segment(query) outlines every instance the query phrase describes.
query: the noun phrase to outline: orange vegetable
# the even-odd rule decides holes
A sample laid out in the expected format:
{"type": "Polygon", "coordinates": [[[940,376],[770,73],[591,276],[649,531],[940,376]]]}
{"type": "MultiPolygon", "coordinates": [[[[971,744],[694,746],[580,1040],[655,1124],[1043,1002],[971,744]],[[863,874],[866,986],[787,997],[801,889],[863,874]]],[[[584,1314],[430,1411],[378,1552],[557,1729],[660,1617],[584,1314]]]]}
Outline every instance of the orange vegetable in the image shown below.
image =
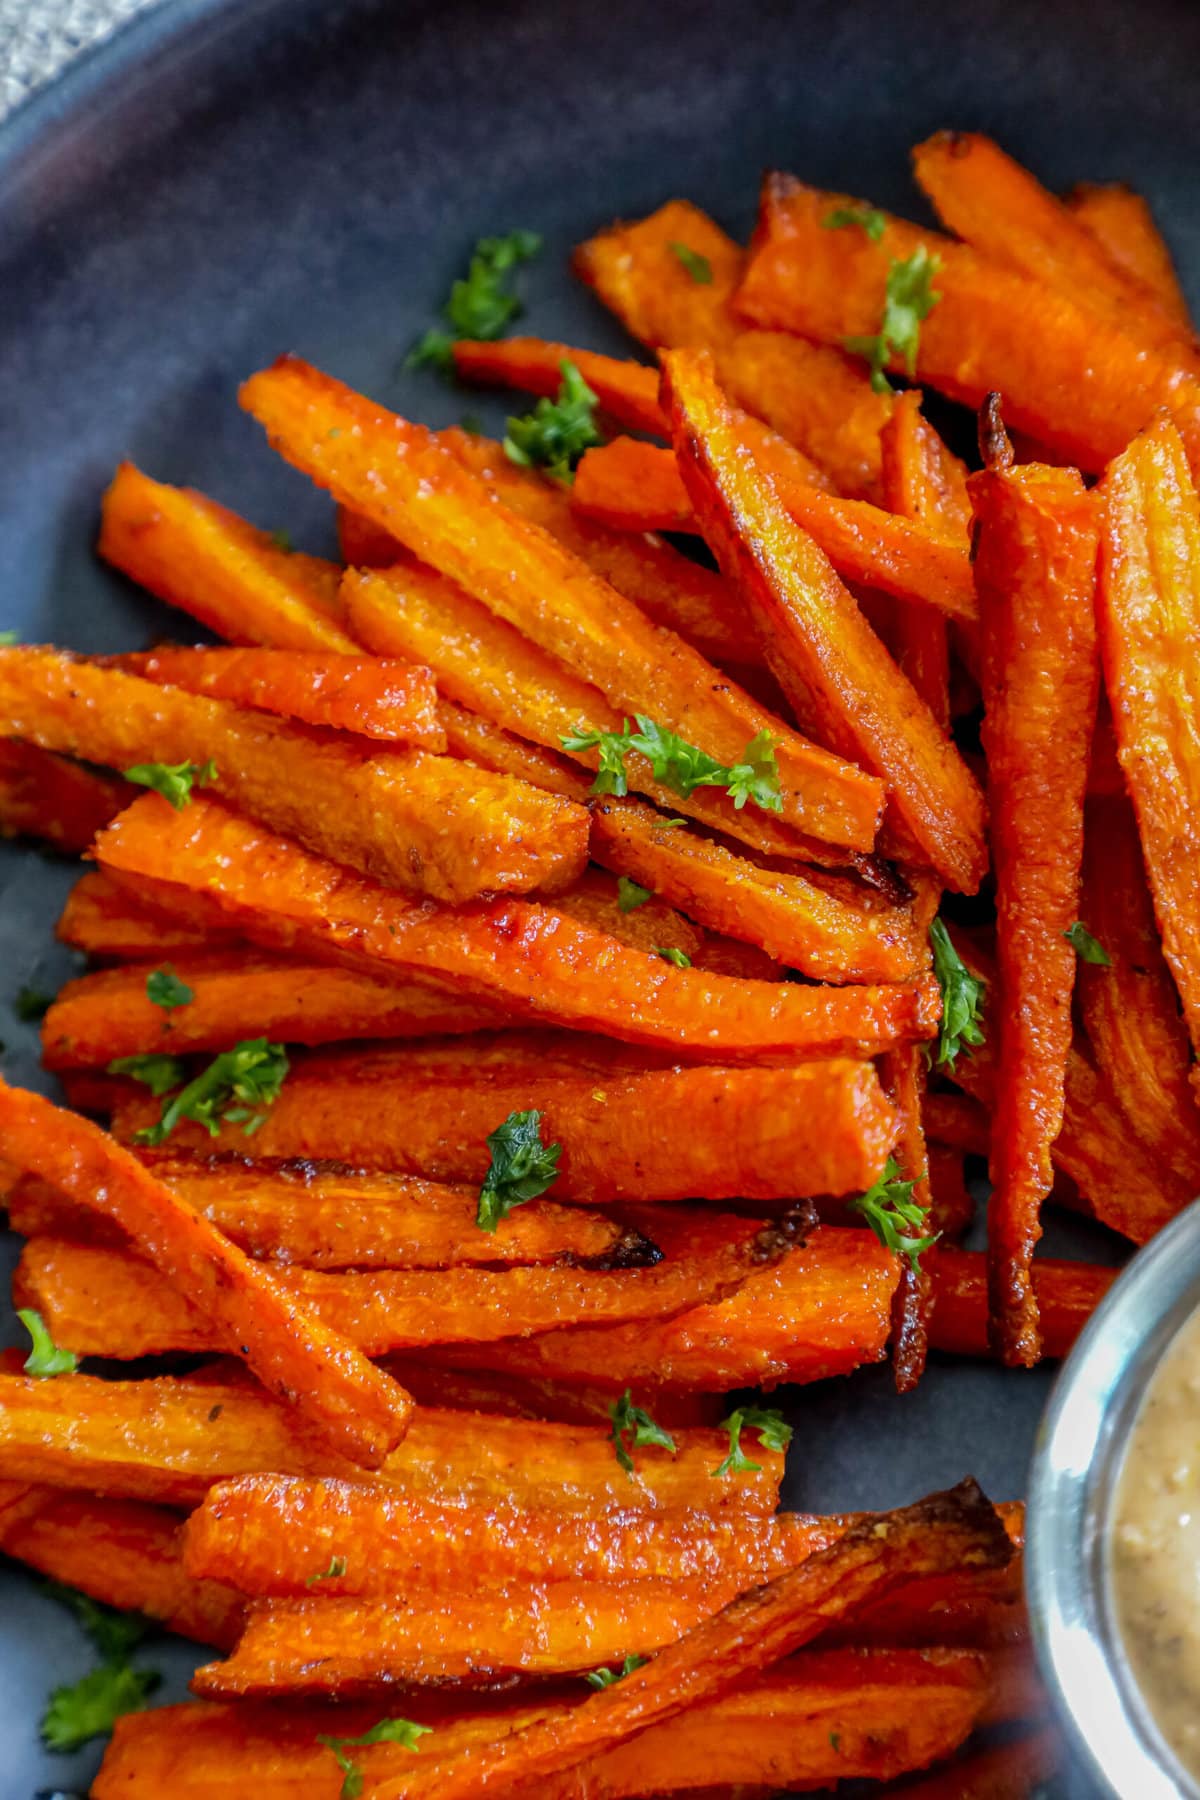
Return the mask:
{"type": "Polygon", "coordinates": [[[134,892],[103,872],[96,870],[83,874],[71,889],[54,931],[60,941],[93,957],[121,959],[134,958],[164,958],[182,953],[240,947],[245,943],[238,935],[195,919],[186,921],[176,913],[159,911],[141,902],[134,892]]]}
{"type": "MultiPolygon", "coordinates": [[[[935,1297],[930,1329],[930,1342],[939,1349],[963,1356],[984,1357],[989,1353],[986,1262],[983,1254],[945,1248],[937,1259],[934,1275],[935,1297]]],[[[1119,1271],[1093,1264],[1037,1257],[1032,1264],[1032,1281],[1039,1310],[1041,1329],[1041,1355],[1053,1358],[1065,1357],[1092,1312],[1106,1294],[1119,1271]]]]}
{"type": "Polygon", "coordinates": [[[563,756],[542,749],[498,727],[469,710],[442,699],[439,703],[439,715],[447,736],[447,747],[450,754],[498,773],[507,773],[568,798],[585,799],[588,783],[579,770],[563,756]]]}
{"type": "Polygon", "coordinates": [[[298,1407],[324,1441],[365,1466],[377,1466],[404,1434],[412,1405],[399,1387],[279,1288],[275,1280],[176,1197],[128,1152],[90,1122],[0,1081],[0,1144],[8,1161],[42,1178],[79,1205],[100,1213],[125,1230],[185,1304],[206,1319],[210,1342],[243,1358],[267,1387],[298,1407]]]}
{"type": "Polygon", "coordinates": [[[936,1145],[951,1146],[959,1150],[987,1156],[990,1146],[990,1118],[982,1105],[964,1095],[945,1093],[927,1093],[921,1106],[925,1136],[936,1145]]]}
{"type": "Polygon", "coordinates": [[[34,837],[67,854],[81,854],[89,848],[94,837],[133,797],[135,790],[124,782],[103,775],[30,744],[12,739],[0,739],[0,837],[34,837]]]}
{"type": "MultiPolygon", "coordinates": [[[[524,1377],[489,1370],[449,1368],[432,1362],[427,1351],[389,1357],[386,1366],[414,1396],[419,1405],[502,1414],[513,1418],[557,1421],[569,1424],[610,1424],[611,1391],[589,1384],[569,1384],[552,1378],[524,1377]]],[[[715,1426],[729,1410],[722,1396],[658,1390],[652,1395],[656,1421],[669,1431],[715,1426]]]]}
{"type": "MultiPolygon", "coordinates": [[[[692,961],[699,952],[703,931],[654,892],[631,908],[622,911],[623,893],[614,874],[590,866],[571,888],[556,896],[555,905],[573,919],[605,932],[632,948],[656,952],[659,947],[676,947],[692,961]]],[[[660,817],[650,808],[641,808],[657,826],[660,817]]],[[[617,859],[622,870],[625,860],[617,859]]]]}
{"type": "Polygon", "coordinates": [[[582,810],[508,778],[465,772],[461,762],[421,751],[364,753],[352,744],[314,737],[266,716],[43,650],[0,650],[0,730],[122,768],[152,762],[216,764],[211,785],[238,805],[338,860],[420,893],[458,899],[491,890],[568,884],[586,862],[587,819],[582,810]]]}
{"type": "Polygon", "coordinates": [[[938,1016],[940,993],[931,981],[874,988],[835,988],[746,981],[680,969],[622,946],[551,909],[509,899],[458,910],[429,908],[355,876],[236,816],[201,795],[180,815],[148,795],[123,814],[98,843],[98,860],[142,889],[151,880],[160,894],[178,888],[213,901],[215,915],[275,947],[337,952],[368,972],[405,971],[449,978],[466,994],[511,1006],[513,1013],[641,1043],[684,1047],[727,1062],[764,1060],[783,1052],[818,1057],[870,1055],[898,1040],[928,1036],[938,1016]]]}
{"type": "Polygon", "coordinates": [[[1123,184],[1082,184],[1076,187],[1066,198],[1067,206],[1099,242],[1111,260],[1153,292],[1161,309],[1181,328],[1191,331],[1190,309],[1178,279],[1171,253],[1143,197],[1123,184]]]}
{"type": "Polygon", "coordinates": [[[104,498],[99,554],[169,604],[180,608],[235,645],[264,643],[290,650],[354,653],[356,646],[340,624],[337,606],[338,565],[283,548],[272,534],[259,530],[200,493],[155,482],[127,462],[121,465],[104,498]]]}
{"type": "MultiPolygon", "coordinates": [[[[881,1080],[896,1105],[899,1121],[896,1161],[905,1178],[912,1181],[911,1198],[930,1215],[930,1228],[938,1230],[932,1215],[933,1202],[922,1117],[925,1077],[923,1060],[917,1047],[904,1047],[881,1058],[881,1080]]],[[[930,1246],[916,1265],[901,1256],[892,1309],[892,1353],[897,1392],[912,1392],[920,1381],[926,1362],[929,1318],[932,1305],[931,1264],[937,1260],[937,1244],[930,1246]]]]}
{"type": "Polygon", "coordinates": [[[392,416],[301,361],[285,359],[245,383],[241,396],[279,450],[344,503],[355,506],[401,538],[411,550],[602,690],[614,707],[642,711],[729,764],[741,756],[753,735],[766,729],[777,747],[785,822],[828,842],[868,851],[873,845],[878,802],[877,783],[790,731],[731,683],[714,677],[712,667],[684,642],[653,626],[634,605],[543,532],[498,502],[423,429],[392,416]]]}
{"type": "Polygon", "coordinates": [[[629,532],[649,531],[698,532],[695,514],[672,452],[640,439],[620,435],[601,447],[587,450],[578,465],[572,490],[572,505],[578,514],[618,530],[629,532]]]}
{"type": "Polygon", "coordinates": [[[454,345],[455,370],[462,380],[504,386],[552,398],[557,397],[562,381],[561,364],[570,361],[596,395],[602,409],[625,429],[666,437],[667,427],[658,403],[658,373],[652,367],[540,339],[520,336],[493,342],[461,340],[454,345]]]}
{"type": "Polygon", "coordinates": [[[1147,348],[1058,291],[1002,266],[967,246],[888,215],[886,231],[873,243],[863,231],[826,229],[824,220],[848,198],[805,187],[788,176],[771,175],[763,190],[759,228],[736,304],[751,322],[797,331],[827,342],[879,333],[890,266],[924,248],[941,260],[932,285],[939,298],[920,328],[915,377],[970,406],[978,406],[992,390],[1002,392],[1007,422],[1085,470],[1100,470],[1165,404],[1175,415],[1190,444],[1200,450],[1200,384],[1175,355],[1147,348]]]}
{"type": "Polygon", "coordinates": [[[975,1218],[976,1202],[966,1186],[963,1154],[960,1150],[937,1144],[927,1145],[928,1182],[931,1211],[931,1228],[941,1233],[948,1244],[960,1240],[975,1218]]]}
{"type": "Polygon", "coordinates": [[[1063,1764],[1063,1746],[1057,1733],[1049,1730],[1024,1736],[980,1752],[896,1790],[897,1800],[1027,1800],[1055,1775],[1063,1764]]]}
{"type": "Polygon", "coordinates": [[[812,459],[842,493],[878,499],[880,479],[880,431],[889,414],[890,401],[872,390],[859,365],[838,349],[806,342],[782,332],[747,330],[730,305],[743,271],[744,253],[701,211],[685,201],[672,201],[634,225],[619,225],[586,242],[576,253],[575,268],[638,339],[651,347],[709,349],[715,357],[720,383],[736,404],[758,417],[812,459]],[[697,284],[683,267],[672,245],[681,241],[708,260],[712,280],[697,284]]]}
{"type": "Polygon", "coordinates": [[[742,455],[736,428],[705,359],[685,352],[663,353],[664,376],[680,465],[709,542],[731,580],[736,580],[756,621],[769,662],[793,705],[810,715],[823,737],[887,782],[891,811],[948,885],[967,892],[975,891],[986,867],[983,798],[956,749],[877,639],[816,544],[785,515],[771,485],[742,455]]]}
{"type": "Polygon", "coordinates": [[[889,417],[881,431],[883,503],[889,511],[917,521],[952,541],[968,542],[972,518],[965,465],[951,453],[923,414],[921,392],[911,389],[896,394],[889,417]]]}

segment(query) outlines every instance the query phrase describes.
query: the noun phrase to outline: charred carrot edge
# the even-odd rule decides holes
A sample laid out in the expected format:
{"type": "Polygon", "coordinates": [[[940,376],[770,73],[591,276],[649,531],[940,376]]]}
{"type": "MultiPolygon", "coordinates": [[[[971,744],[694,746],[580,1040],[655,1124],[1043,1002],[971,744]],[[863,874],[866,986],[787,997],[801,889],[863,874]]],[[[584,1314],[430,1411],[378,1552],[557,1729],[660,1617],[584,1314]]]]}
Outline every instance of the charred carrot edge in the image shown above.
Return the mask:
{"type": "Polygon", "coordinates": [[[105,663],[153,682],[313,724],[389,741],[411,743],[433,751],[444,751],[446,741],[436,713],[436,691],[431,671],[417,666],[370,657],[262,648],[167,648],[103,659],[105,663]]]}
{"type": "Polygon", "coordinates": [[[244,384],[241,403],[259,419],[277,449],[321,484],[398,536],[415,552],[606,693],[612,706],[645,712],[675,730],[684,724],[712,755],[729,760],[742,755],[750,737],[766,729],[777,747],[785,822],[820,838],[866,851],[873,847],[879,790],[870,778],[789,730],[728,681],[722,682],[690,646],[653,626],[635,606],[542,531],[497,501],[422,428],[399,420],[305,363],[285,359],[244,384]]]}
{"type": "Polygon", "coordinates": [[[635,336],[652,348],[708,348],[717,360],[719,379],[733,400],[801,450],[830,477],[836,490],[869,500],[879,498],[880,430],[890,411],[889,398],[873,392],[860,366],[840,350],[799,340],[781,332],[747,330],[730,305],[744,265],[744,252],[697,208],[684,201],[671,201],[641,222],[613,227],[581,246],[575,257],[576,270],[635,336]],[[708,261],[711,281],[697,284],[682,266],[674,246],[681,241],[708,261]]]}
{"type": "Polygon", "coordinates": [[[1099,507],[1076,472],[1036,465],[1014,468],[997,409],[990,414],[989,467],[969,481],[977,525],[975,572],[983,610],[984,744],[988,762],[998,922],[999,1005],[992,1010],[999,1034],[990,1169],[993,1185],[988,1214],[991,1307],[998,1348],[1007,1363],[1035,1362],[1039,1354],[1036,1300],[1029,1279],[1030,1261],[1040,1233],[1039,1210],[1053,1183],[1051,1150],[1062,1124],[1076,956],[1066,934],[1078,915],[1083,846],[1083,807],[1098,686],[1094,599],[1099,507]]]}
{"type": "Polygon", "coordinates": [[[98,858],[109,871],[133,880],[144,892],[148,880],[210,899],[222,924],[238,926],[274,948],[339,952],[367,971],[400,970],[449,978],[467,995],[503,1003],[517,1013],[639,1043],[685,1046],[702,1056],[736,1062],[766,1059],[782,1050],[822,1057],[871,1055],[895,1042],[929,1035],[937,1019],[941,993],[931,981],[881,987],[837,988],[743,981],[680,969],[622,946],[548,908],[510,900],[461,909],[428,909],[324,861],[228,812],[202,795],[180,815],[151,795],[137,802],[98,840],[98,858]]]}
{"type": "Polygon", "coordinates": [[[269,532],[260,531],[200,493],[155,482],[127,462],[122,464],[105,496],[98,550],[101,556],[164,601],[188,613],[232,644],[267,643],[284,649],[354,652],[357,647],[341,626],[337,614],[338,565],[284,549],[269,532]]]}
{"type": "Polygon", "coordinates": [[[1155,222],[1145,198],[1124,184],[1084,184],[1066,196],[1066,206],[1080,219],[1115,263],[1151,290],[1165,313],[1180,327],[1189,332],[1192,328],[1190,309],[1182,289],[1169,248],[1155,222]]]}
{"type": "Polygon", "coordinates": [[[747,599],[771,667],[794,706],[811,716],[821,735],[887,782],[891,810],[931,865],[958,891],[975,891],[986,868],[983,800],[975,782],[952,743],[879,642],[816,544],[787,517],[768,480],[743,458],[735,424],[715,382],[709,359],[683,351],[663,353],[664,385],[680,468],[719,562],[747,599]]]}
{"type": "Polygon", "coordinates": [[[81,876],[69,893],[54,931],[58,940],[99,959],[164,958],[181,953],[244,947],[245,939],[199,920],[186,920],[176,914],[160,912],[140,902],[136,894],[101,871],[95,869],[81,876]]]}
{"type": "Polygon", "coordinates": [[[1176,418],[1193,454],[1200,452],[1200,383],[1174,354],[1148,349],[1067,297],[939,234],[886,215],[886,228],[876,242],[861,231],[825,229],[830,211],[853,203],[847,197],[806,187],[787,175],[770,175],[763,189],[759,226],[736,304],[750,321],[840,343],[848,336],[873,337],[879,330],[889,269],[923,249],[940,260],[931,282],[938,301],[921,325],[915,370],[916,379],[976,408],[992,390],[1003,393],[1006,421],[1084,470],[1099,472],[1165,404],[1176,418]],[[1028,331],[1023,322],[1036,317],[1037,331],[1028,331]]]}
{"type": "Polygon", "coordinates": [[[821,1631],[902,1582],[957,1566],[1004,1567],[1011,1554],[1010,1544],[993,1511],[974,1484],[964,1483],[958,1490],[850,1529],[837,1543],[760,1588],[737,1599],[611,1687],[592,1695],[566,1719],[534,1724],[499,1741],[444,1758],[403,1785],[385,1781],[380,1786],[381,1800],[403,1793],[410,1800],[437,1793],[439,1800],[467,1800],[486,1782],[496,1796],[530,1791],[529,1783],[560,1774],[658,1724],[686,1713],[797,1649],[821,1631]]]}
{"type": "Polygon", "coordinates": [[[176,1513],[134,1501],[110,1499],[34,1486],[20,1509],[0,1515],[0,1547],[6,1555],[106,1604],[150,1616],[182,1635],[227,1651],[236,1642],[243,1624],[243,1602],[233,1588],[185,1573],[182,1560],[182,1522],[176,1513]]]}
{"type": "Polygon", "coordinates": [[[93,838],[134,796],[135,790],[125,782],[97,773],[25,741],[0,739],[0,837],[27,836],[37,838],[68,854],[80,854],[89,848],[93,838]]]}
{"type": "Polygon", "coordinates": [[[1065,1752],[1058,1733],[1048,1729],[980,1752],[915,1781],[906,1783],[896,1790],[896,1800],[1025,1800],[1062,1767],[1065,1752]]]}
{"type": "Polygon", "coordinates": [[[1200,766],[1189,746],[1196,706],[1200,699],[1200,510],[1179,433],[1163,418],[1112,464],[1103,483],[1107,504],[1102,534],[1099,620],[1101,651],[1121,766],[1133,802],[1164,953],[1178,989],[1193,1048],[1200,1042],[1200,900],[1196,890],[1195,805],[1200,804],[1200,766]]]}
{"type": "Polygon", "coordinates": [[[916,177],[947,229],[985,256],[1046,284],[1146,344],[1167,349],[1185,361],[1195,361],[1195,348],[1150,287],[1112,259],[1097,238],[1075,213],[989,138],[981,134],[942,131],[916,147],[912,155],[916,177]]]}
{"type": "MultiPolygon", "coordinates": [[[[896,1106],[900,1123],[897,1145],[897,1161],[905,1177],[914,1183],[911,1193],[913,1201],[931,1214],[932,1202],[927,1151],[922,1122],[922,1104],[925,1084],[923,1059],[918,1047],[904,1047],[881,1058],[881,1080],[896,1106]]],[[[924,1372],[928,1345],[928,1325],[934,1299],[930,1265],[937,1260],[936,1244],[916,1263],[900,1257],[899,1275],[892,1303],[892,1357],[897,1393],[913,1392],[924,1372]]]]}
{"type": "Polygon", "coordinates": [[[602,409],[625,429],[665,436],[667,429],[658,401],[658,371],[645,365],[532,337],[514,337],[495,342],[460,340],[454,346],[455,369],[461,379],[504,386],[554,398],[561,387],[563,361],[572,363],[596,395],[602,409]]]}
{"type": "MultiPolygon", "coordinates": [[[[930,1343],[938,1349],[964,1356],[983,1357],[989,1354],[987,1304],[987,1272],[984,1254],[947,1248],[938,1256],[933,1275],[934,1303],[930,1326],[930,1343]]],[[[1117,1270],[1096,1265],[1039,1257],[1032,1262],[1032,1280],[1041,1320],[1041,1355],[1052,1358],[1063,1358],[1116,1277],[1117,1270]]]]}

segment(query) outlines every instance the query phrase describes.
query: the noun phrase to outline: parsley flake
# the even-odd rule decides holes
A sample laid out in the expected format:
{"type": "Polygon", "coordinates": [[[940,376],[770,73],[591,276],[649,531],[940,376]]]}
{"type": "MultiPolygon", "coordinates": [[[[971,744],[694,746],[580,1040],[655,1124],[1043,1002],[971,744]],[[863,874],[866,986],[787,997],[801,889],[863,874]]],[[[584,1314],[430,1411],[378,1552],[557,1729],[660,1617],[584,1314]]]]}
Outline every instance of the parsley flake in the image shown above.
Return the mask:
{"type": "Polygon", "coordinates": [[[908,1255],[913,1271],[919,1271],[921,1254],[937,1242],[942,1233],[919,1236],[928,1222],[929,1209],[911,1200],[915,1182],[904,1178],[894,1157],[889,1157],[883,1175],[864,1195],[850,1202],[851,1209],[860,1212],[885,1247],[899,1254],[908,1255]]]}
{"type": "Polygon", "coordinates": [[[646,1411],[632,1404],[631,1391],[628,1387],[621,1397],[610,1405],[611,1437],[618,1463],[632,1479],[634,1472],[634,1463],[631,1449],[652,1445],[667,1449],[674,1455],[677,1449],[674,1439],[654,1421],[646,1411]],[[632,1446],[625,1440],[632,1434],[632,1446]]]}
{"type": "Polygon", "coordinates": [[[42,1019],[54,1000],[54,996],[27,985],[18,990],[13,1003],[13,1012],[20,1021],[28,1023],[38,1022],[42,1019]]]}
{"type": "Polygon", "coordinates": [[[564,481],[573,481],[575,467],[585,451],[605,442],[594,421],[598,398],[572,362],[565,360],[560,364],[561,382],[556,399],[540,398],[531,413],[508,418],[503,446],[508,459],[522,467],[542,466],[553,476],[564,481]]]}
{"type": "Polygon", "coordinates": [[[851,353],[863,356],[869,363],[871,387],[882,394],[891,391],[886,371],[892,357],[900,358],[909,377],[915,376],[921,323],[942,297],[932,289],[932,281],[940,266],[940,259],[920,244],[910,258],[893,260],[887,274],[883,315],[878,335],[850,337],[844,340],[845,348],[851,353]]]}
{"type": "Polygon", "coordinates": [[[1082,961],[1101,967],[1111,967],[1111,958],[1104,948],[1081,921],[1076,921],[1063,935],[1072,946],[1082,961]]]}
{"type": "Polygon", "coordinates": [[[391,1718],[383,1720],[360,1736],[340,1738],[325,1734],[318,1734],[317,1741],[330,1749],[344,1777],[340,1792],[341,1800],[357,1800],[363,1790],[364,1776],[358,1764],[346,1753],[349,1749],[394,1741],[410,1751],[417,1751],[421,1737],[430,1733],[432,1728],[401,1718],[391,1718]]]}
{"type": "Polygon", "coordinates": [[[158,1671],[138,1669],[127,1663],[104,1663],[92,1670],[75,1684],[54,1688],[40,1726],[41,1736],[49,1749],[63,1753],[72,1752],[96,1737],[108,1735],[119,1717],[143,1709],[148,1698],[162,1680],[158,1671]]]}
{"type": "Polygon", "coordinates": [[[294,542],[289,532],[285,529],[279,528],[269,534],[271,543],[276,549],[289,554],[294,552],[294,542]]]}
{"type": "Polygon", "coordinates": [[[748,1458],[741,1447],[741,1436],[743,1429],[757,1430],[760,1442],[764,1449],[785,1452],[793,1435],[792,1428],[777,1409],[751,1405],[734,1410],[722,1424],[729,1434],[730,1449],[723,1461],[709,1473],[714,1477],[720,1477],[731,1473],[760,1472],[761,1466],[748,1458]]]}
{"type": "Polygon", "coordinates": [[[670,242],[668,247],[694,282],[698,284],[707,285],[712,283],[713,277],[711,264],[708,258],[681,242],[670,242]]]}
{"type": "Polygon", "coordinates": [[[623,914],[628,913],[644,904],[653,897],[653,891],[638,884],[628,877],[619,876],[617,887],[618,910],[623,914]]]}
{"type": "Polygon", "coordinates": [[[887,225],[886,214],[862,203],[832,209],[821,222],[824,227],[830,229],[860,226],[870,241],[877,242],[882,238],[887,225]]]}
{"type": "Polygon", "coordinates": [[[0,647],[11,647],[16,645],[20,641],[18,633],[14,628],[6,628],[0,631],[0,647]]]}
{"type": "Polygon", "coordinates": [[[981,1016],[986,985],[969,971],[956,950],[942,921],[935,918],[928,929],[933,956],[933,970],[942,994],[942,1013],[935,1061],[937,1066],[953,1070],[959,1051],[982,1045],[985,1040],[981,1016]]]}
{"type": "Polygon", "coordinates": [[[653,946],[653,952],[663,960],[680,969],[686,969],[692,966],[690,957],[682,950],[676,947],[653,946]]]}
{"type": "Polygon", "coordinates": [[[187,1074],[186,1067],[180,1059],[165,1053],[144,1053],[114,1060],[107,1065],[107,1073],[126,1076],[147,1086],[153,1097],[161,1097],[185,1082],[187,1074]]]}
{"type": "MultiPolygon", "coordinates": [[[[187,1119],[202,1125],[214,1137],[219,1134],[221,1119],[240,1124],[248,1136],[262,1124],[266,1111],[253,1111],[254,1107],[267,1108],[277,1099],[290,1066],[284,1047],[261,1038],[242,1042],[217,1057],[167,1102],[157,1123],[135,1133],[135,1142],[153,1146],[161,1145],[180,1122],[187,1119]]],[[[146,1083],[157,1097],[167,1092],[186,1073],[177,1059],[163,1056],[146,1056],[121,1059],[109,1064],[109,1073],[127,1074],[146,1083]]]]}
{"type": "Polygon", "coordinates": [[[650,1659],[637,1653],[627,1653],[619,1669],[605,1667],[586,1673],[585,1680],[595,1689],[602,1690],[615,1684],[632,1672],[647,1665],[650,1659]]]}
{"type": "Polygon", "coordinates": [[[433,367],[448,375],[454,373],[453,343],[460,338],[491,342],[499,338],[523,305],[507,284],[516,266],[538,255],[542,240],[537,233],[517,230],[502,238],[489,237],[478,240],[465,277],[455,281],[442,311],[452,329],[448,332],[437,327],[426,332],[405,359],[405,368],[433,367]]]}
{"type": "Polygon", "coordinates": [[[557,1178],[562,1146],[557,1143],[545,1145],[541,1135],[541,1113],[537,1110],[511,1113],[485,1140],[491,1155],[491,1164],[480,1191],[476,1225],[494,1233],[499,1223],[516,1207],[537,1197],[547,1190],[557,1178]]]}
{"type": "Polygon", "coordinates": [[[165,1010],[170,1010],[190,1004],[195,999],[194,990],[178,978],[169,966],[149,972],[146,982],[146,994],[151,1003],[165,1010]]]}
{"type": "Polygon", "coordinates": [[[216,779],[217,771],[215,763],[211,759],[200,765],[189,762],[172,765],[161,763],[150,763],[131,766],[123,771],[127,780],[152,789],[165,797],[175,810],[181,811],[190,803],[193,786],[203,787],[216,779]]]}
{"type": "Polygon", "coordinates": [[[41,1583],[41,1591],[70,1610],[103,1659],[108,1662],[124,1661],[152,1628],[151,1621],[138,1612],[127,1612],[105,1605],[76,1589],[55,1581],[41,1583]]]}
{"type": "Polygon", "coordinates": [[[18,1309],[17,1316],[30,1336],[32,1346],[23,1366],[26,1373],[37,1379],[46,1379],[74,1372],[78,1366],[78,1359],[73,1352],[56,1346],[40,1312],[34,1309],[18,1309]]]}
{"type": "Polygon", "coordinates": [[[782,799],[773,742],[767,732],[760,733],[746,746],[741,763],[724,766],[710,755],[644,715],[635,715],[636,731],[626,718],[620,732],[578,732],[559,741],[567,751],[599,750],[599,768],[590,791],[624,796],[629,790],[625,759],[631,749],[648,758],[655,780],[686,799],[699,786],[723,787],[740,811],[749,800],[765,810],[782,811],[782,799]]]}
{"type": "Polygon", "coordinates": [[[328,1568],[308,1577],[305,1584],[308,1588],[319,1582],[329,1579],[336,1579],[345,1575],[347,1571],[347,1558],[342,1555],[332,1555],[328,1568]]]}

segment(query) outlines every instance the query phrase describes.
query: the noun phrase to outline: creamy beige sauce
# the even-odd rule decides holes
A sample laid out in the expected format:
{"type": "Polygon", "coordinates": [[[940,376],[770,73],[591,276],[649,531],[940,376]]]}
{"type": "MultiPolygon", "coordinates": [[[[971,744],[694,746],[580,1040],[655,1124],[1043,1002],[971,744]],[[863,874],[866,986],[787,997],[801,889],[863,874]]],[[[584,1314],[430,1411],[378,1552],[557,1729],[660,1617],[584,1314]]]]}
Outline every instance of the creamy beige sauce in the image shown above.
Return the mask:
{"type": "Polygon", "coordinates": [[[1111,1580],[1120,1631],[1133,1673],[1151,1714],[1183,1765],[1200,1777],[1200,1318],[1197,1314],[1182,1327],[1154,1372],[1134,1423],[1116,1493],[1110,1549],[1111,1580]]]}

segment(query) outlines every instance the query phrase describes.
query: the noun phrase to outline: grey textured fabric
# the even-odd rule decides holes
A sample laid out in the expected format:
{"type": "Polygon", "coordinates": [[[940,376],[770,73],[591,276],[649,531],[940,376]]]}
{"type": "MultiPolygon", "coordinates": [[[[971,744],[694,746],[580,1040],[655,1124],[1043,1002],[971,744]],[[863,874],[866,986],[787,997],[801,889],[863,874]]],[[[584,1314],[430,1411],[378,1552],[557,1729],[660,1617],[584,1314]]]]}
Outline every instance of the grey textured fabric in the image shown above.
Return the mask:
{"type": "Polygon", "coordinates": [[[96,43],[137,12],[167,0],[0,0],[0,116],[59,72],[75,55],[96,43]]]}

